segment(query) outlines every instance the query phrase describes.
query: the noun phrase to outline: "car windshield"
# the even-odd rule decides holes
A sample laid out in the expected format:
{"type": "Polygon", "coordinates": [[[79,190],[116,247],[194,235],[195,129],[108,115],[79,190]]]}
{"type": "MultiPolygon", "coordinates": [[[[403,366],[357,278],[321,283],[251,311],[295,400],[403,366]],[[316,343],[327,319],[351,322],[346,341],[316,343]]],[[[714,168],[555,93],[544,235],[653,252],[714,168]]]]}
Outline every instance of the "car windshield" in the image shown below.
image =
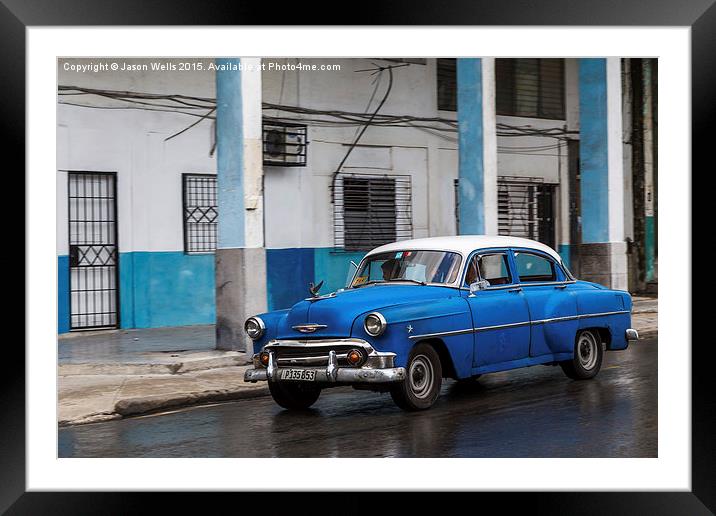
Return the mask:
{"type": "Polygon", "coordinates": [[[429,283],[449,284],[455,282],[461,263],[461,257],[458,253],[438,251],[405,250],[374,254],[366,258],[362,263],[351,285],[352,289],[374,283],[406,281],[424,284],[429,283]]]}

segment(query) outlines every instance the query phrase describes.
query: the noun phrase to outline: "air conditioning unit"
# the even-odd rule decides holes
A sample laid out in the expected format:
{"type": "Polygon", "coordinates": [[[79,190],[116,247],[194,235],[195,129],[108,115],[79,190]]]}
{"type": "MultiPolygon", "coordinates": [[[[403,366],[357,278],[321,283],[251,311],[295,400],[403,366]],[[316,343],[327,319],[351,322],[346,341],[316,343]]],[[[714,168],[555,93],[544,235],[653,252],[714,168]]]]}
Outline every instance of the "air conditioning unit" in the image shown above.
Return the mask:
{"type": "Polygon", "coordinates": [[[306,165],[307,147],[307,125],[263,121],[263,164],[269,166],[277,166],[298,167],[306,165]]]}

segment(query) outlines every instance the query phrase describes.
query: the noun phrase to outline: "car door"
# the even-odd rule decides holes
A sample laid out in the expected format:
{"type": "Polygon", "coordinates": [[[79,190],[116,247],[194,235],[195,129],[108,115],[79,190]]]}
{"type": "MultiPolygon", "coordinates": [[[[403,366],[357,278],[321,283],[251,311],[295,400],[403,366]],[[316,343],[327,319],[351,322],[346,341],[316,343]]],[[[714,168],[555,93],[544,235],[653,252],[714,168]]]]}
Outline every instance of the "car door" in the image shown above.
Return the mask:
{"type": "Polygon", "coordinates": [[[529,354],[533,357],[549,354],[573,352],[574,340],[578,326],[577,313],[577,296],[569,287],[573,284],[556,261],[550,255],[534,250],[512,249],[512,257],[515,271],[529,309],[531,321],[530,350],[529,354]]]}
{"type": "Polygon", "coordinates": [[[527,358],[529,354],[529,342],[530,336],[528,307],[524,295],[515,280],[515,276],[510,268],[509,252],[505,250],[487,250],[474,253],[469,259],[463,285],[468,286],[478,280],[488,281],[486,288],[470,293],[467,297],[473,321],[474,352],[473,357],[473,368],[477,368],[527,358]]]}

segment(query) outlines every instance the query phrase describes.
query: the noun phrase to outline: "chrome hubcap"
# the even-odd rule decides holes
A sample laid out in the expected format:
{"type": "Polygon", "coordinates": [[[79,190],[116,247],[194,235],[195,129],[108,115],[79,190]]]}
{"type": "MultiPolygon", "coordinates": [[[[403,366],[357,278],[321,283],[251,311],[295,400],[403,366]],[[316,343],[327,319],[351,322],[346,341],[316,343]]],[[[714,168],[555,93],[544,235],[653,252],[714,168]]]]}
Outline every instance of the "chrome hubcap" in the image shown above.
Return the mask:
{"type": "Polygon", "coordinates": [[[580,365],[586,370],[590,370],[595,367],[598,355],[597,348],[597,342],[593,335],[589,332],[585,332],[580,335],[577,345],[577,354],[580,365]]]}
{"type": "Polygon", "coordinates": [[[432,390],[434,382],[434,372],[431,362],[423,355],[418,355],[413,360],[411,364],[408,376],[411,390],[417,398],[426,398],[432,390]]]}

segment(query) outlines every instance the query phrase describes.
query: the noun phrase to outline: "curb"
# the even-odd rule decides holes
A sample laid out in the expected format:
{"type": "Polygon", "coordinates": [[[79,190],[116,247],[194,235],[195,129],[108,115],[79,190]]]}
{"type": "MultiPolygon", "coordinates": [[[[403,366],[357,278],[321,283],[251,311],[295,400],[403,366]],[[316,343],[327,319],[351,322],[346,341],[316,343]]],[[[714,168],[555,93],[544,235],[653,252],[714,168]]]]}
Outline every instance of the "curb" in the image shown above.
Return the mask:
{"type": "Polygon", "coordinates": [[[114,420],[157,412],[171,408],[185,407],[216,402],[231,401],[269,396],[268,386],[261,386],[235,390],[225,390],[205,391],[172,395],[162,395],[131,398],[120,400],[115,404],[114,412],[90,414],[74,420],[62,420],[58,422],[58,427],[66,427],[114,420]]]}
{"type": "Polygon", "coordinates": [[[164,363],[119,363],[115,364],[95,363],[59,364],[58,369],[58,376],[95,375],[131,375],[176,374],[235,366],[247,365],[246,357],[230,356],[228,357],[216,357],[164,363]]]}
{"type": "Polygon", "coordinates": [[[230,391],[206,391],[165,396],[152,396],[126,399],[118,401],[115,405],[115,413],[123,417],[132,416],[154,412],[169,408],[181,407],[205,403],[255,398],[270,394],[267,386],[253,388],[230,391]]]}

